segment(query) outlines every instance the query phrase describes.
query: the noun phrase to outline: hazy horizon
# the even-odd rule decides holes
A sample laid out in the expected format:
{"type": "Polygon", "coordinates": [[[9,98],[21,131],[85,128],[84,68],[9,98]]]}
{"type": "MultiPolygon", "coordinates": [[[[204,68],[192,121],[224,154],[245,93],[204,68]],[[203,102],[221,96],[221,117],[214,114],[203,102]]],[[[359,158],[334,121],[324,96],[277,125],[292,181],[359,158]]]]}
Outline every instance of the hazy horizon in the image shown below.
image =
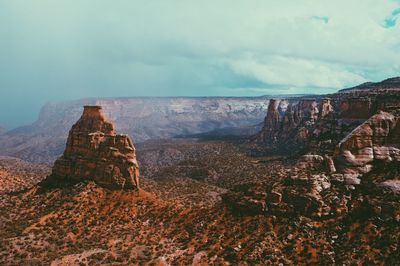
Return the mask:
{"type": "Polygon", "coordinates": [[[47,102],[103,97],[168,96],[255,96],[285,94],[320,94],[329,93],[369,81],[378,81],[400,75],[400,29],[397,22],[400,15],[400,0],[377,2],[372,0],[334,1],[305,0],[300,2],[285,1],[206,1],[196,2],[175,0],[158,2],[140,1],[56,1],[42,0],[31,2],[19,0],[10,1],[0,0],[0,31],[2,38],[0,45],[0,87],[2,93],[0,99],[0,125],[9,129],[31,123],[37,118],[40,108],[47,102]]]}
{"type": "Polygon", "coordinates": [[[73,99],[69,99],[49,101],[44,103],[39,109],[36,115],[33,120],[28,122],[24,124],[18,124],[12,127],[4,127],[4,125],[0,125],[0,129],[4,129],[7,131],[15,129],[22,126],[27,126],[35,122],[39,117],[40,112],[42,108],[48,104],[55,104],[65,102],[70,102],[90,100],[114,99],[118,99],[141,98],[247,98],[270,97],[280,97],[291,96],[322,95],[320,94],[273,94],[269,95],[263,95],[245,96],[247,95],[237,96],[222,95],[216,96],[214,95],[210,96],[206,95],[192,96],[179,95],[165,96],[119,96],[115,97],[111,96],[99,97],[89,97],[73,99]]]}

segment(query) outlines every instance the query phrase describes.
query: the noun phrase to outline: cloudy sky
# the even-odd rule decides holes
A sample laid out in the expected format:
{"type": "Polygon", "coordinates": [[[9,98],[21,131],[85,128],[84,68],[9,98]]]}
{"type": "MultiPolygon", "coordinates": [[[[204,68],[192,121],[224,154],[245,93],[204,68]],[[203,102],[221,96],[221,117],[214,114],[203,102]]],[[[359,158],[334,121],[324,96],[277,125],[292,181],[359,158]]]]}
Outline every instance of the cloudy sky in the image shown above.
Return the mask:
{"type": "Polygon", "coordinates": [[[0,126],[12,127],[33,122],[44,102],[102,96],[134,96],[141,95],[176,96],[225,95],[229,96],[304,93],[324,93],[351,86],[367,81],[377,81],[400,74],[400,0],[242,0],[204,0],[200,1],[180,0],[139,1],[65,0],[52,1],[0,0],[0,126]]]}

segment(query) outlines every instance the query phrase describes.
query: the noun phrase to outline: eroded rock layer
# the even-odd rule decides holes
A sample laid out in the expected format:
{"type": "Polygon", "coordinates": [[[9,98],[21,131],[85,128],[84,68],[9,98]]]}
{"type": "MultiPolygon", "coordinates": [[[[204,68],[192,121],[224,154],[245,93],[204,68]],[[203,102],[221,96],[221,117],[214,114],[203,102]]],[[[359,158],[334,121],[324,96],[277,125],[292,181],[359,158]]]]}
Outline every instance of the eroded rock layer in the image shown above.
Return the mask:
{"type": "Polygon", "coordinates": [[[375,162],[381,161],[385,162],[400,161],[400,144],[399,140],[400,132],[399,118],[393,114],[386,112],[380,111],[358,127],[337,145],[335,153],[335,158],[339,167],[342,172],[350,174],[363,174],[371,171],[375,162]]]}
{"type": "Polygon", "coordinates": [[[42,185],[58,185],[62,183],[76,183],[82,181],[94,180],[97,183],[103,186],[113,188],[139,188],[139,167],[136,159],[135,148],[129,136],[125,135],[116,134],[113,124],[107,121],[102,111],[101,106],[85,106],[82,116],[72,127],[69,133],[65,151],[63,155],[57,159],[52,170],[52,174],[42,182],[42,185]]]}
{"type": "Polygon", "coordinates": [[[279,179],[275,184],[255,182],[239,184],[222,197],[230,208],[239,213],[275,214],[287,216],[300,215],[317,218],[341,217],[345,215],[375,215],[396,221],[400,220],[398,200],[400,188],[400,88],[394,79],[384,86],[384,82],[378,86],[367,85],[325,96],[325,98],[299,98],[297,102],[289,103],[285,111],[280,110],[281,103],[277,100],[271,100],[262,131],[254,137],[258,145],[265,149],[263,155],[269,156],[281,153],[286,156],[291,155],[296,162],[286,169],[278,173],[279,179]]]}
{"type": "Polygon", "coordinates": [[[276,100],[271,100],[267,115],[264,122],[264,127],[255,137],[255,141],[263,143],[267,146],[284,152],[292,150],[298,150],[310,145],[310,137],[314,135],[318,135],[324,131],[331,130],[329,129],[322,129],[319,122],[329,120],[330,114],[334,111],[329,98],[324,98],[318,103],[317,99],[309,98],[311,99],[304,98],[295,103],[289,103],[284,111],[280,107],[282,102],[286,104],[285,100],[280,101],[276,100]]]}

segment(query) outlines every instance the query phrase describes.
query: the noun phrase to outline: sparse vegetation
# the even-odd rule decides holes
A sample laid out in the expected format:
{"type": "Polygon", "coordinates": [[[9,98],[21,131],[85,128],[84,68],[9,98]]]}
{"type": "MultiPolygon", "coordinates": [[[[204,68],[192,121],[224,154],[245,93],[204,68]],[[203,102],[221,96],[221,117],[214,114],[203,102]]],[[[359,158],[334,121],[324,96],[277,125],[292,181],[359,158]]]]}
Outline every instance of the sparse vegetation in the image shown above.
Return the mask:
{"type": "MultiPolygon", "coordinates": [[[[240,262],[250,265],[259,264],[287,265],[292,264],[348,264],[356,260],[372,263],[385,260],[391,265],[400,259],[397,252],[400,233],[398,224],[386,224],[370,218],[355,221],[346,216],[340,219],[314,220],[305,216],[288,217],[272,215],[239,216],[231,213],[221,201],[221,194],[238,186],[244,187],[248,182],[266,183],[272,185],[283,177],[296,161],[283,158],[271,160],[266,157],[252,157],[247,154],[252,144],[217,141],[199,141],[185,139],[166,142],[163,147],[175,147],[182,156],[175,162],[166,152],[161,159],[165,164],[147,159],[142,165],[145,175],[141,181],[143,190],[138,193],[134,191],[108,190],[93,183],[83,183],[76,186],[39,192],[34,187],[26,191],[13,194],[0,193],[0,265],[27,265],[31,264],[48,265],[52,262],[71,264],[106,265],[130,264],[169,263],[173,265],[189,265],[194,262],[213,265],[230,263],[234,265],[240,262]],[[192,179],[193,169],[202,169],[201,174],[192,179]]],[[[319,169],[307,169],[311,174],[319,169]]],[[[145,148],[140,155],[146,156],[145,148]]]]}

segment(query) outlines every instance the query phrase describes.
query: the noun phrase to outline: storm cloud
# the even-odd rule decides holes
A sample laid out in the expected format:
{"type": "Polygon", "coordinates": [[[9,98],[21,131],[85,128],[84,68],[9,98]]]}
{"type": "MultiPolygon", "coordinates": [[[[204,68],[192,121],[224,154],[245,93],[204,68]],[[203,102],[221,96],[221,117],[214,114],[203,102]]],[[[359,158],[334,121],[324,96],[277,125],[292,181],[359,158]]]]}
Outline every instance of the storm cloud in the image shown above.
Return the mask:
{"type": "Polygon", "coordinates": [[[128,1],[74,0],[44,1],[0,0],[0,125],[11,127],[32,122],[36,117],[40,106],[47,102],[89,97],[148,96],[252,95],[302,93],[325,93],[371,80],[376,81],[400,74],[400,30],[397,21],[400,5],[400,1],[355,0],[251,1],[178,1],[128,1]]]}

